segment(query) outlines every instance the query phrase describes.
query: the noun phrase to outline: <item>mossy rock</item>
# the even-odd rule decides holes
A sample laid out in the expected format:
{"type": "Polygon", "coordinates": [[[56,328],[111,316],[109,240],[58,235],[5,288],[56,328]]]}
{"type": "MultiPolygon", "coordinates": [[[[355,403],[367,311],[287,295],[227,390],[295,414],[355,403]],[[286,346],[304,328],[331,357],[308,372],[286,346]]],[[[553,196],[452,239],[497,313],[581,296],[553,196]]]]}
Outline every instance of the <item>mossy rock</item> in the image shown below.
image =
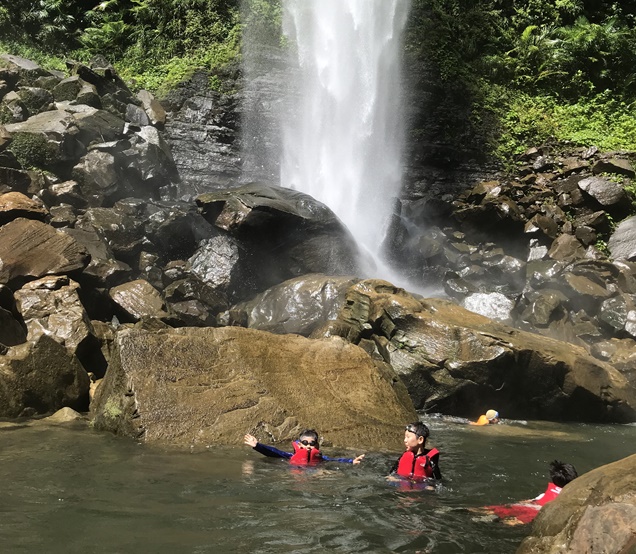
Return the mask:
{"type": "Polygon", "coordinates": [[[18,132],[13,135],[9,148],[23,169],[39,168],[44,169],[48,167],[55,161],[56,157],[55,147],[48,142],[46,136],[41,134],[18,132]]]}

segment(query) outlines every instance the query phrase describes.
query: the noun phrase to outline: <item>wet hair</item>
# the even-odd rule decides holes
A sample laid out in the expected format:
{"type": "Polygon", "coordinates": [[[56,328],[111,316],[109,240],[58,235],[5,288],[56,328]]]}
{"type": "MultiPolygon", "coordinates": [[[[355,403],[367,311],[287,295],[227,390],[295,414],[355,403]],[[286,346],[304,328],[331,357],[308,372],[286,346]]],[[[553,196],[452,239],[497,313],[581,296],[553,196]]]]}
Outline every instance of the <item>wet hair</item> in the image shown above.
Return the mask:
{"type": "Polygon", "coordinates": [[[559,487],[563,487],[577,477],[578,477],[578,473],[572,464],[564,463],[555,459],[554,461],[550,463],[550,477],[552,482],[559,487]]]}
{"type": "Polygon", "coordinates": [[[319,437],[317,432],[313,429],[306,429],[300,433],[299,438],[300,440],[304,437],[311,438],[316,441],[317,445],[319,442],[319,437]]]}
{"type": "Polygon", "coordinates": [[[426,440],[430,434],[429,428],[423,423],[418,421],[418,422],[411,423],[406,426],[406,430],[412,432],[418,436],[422,437],[426,440]]]}

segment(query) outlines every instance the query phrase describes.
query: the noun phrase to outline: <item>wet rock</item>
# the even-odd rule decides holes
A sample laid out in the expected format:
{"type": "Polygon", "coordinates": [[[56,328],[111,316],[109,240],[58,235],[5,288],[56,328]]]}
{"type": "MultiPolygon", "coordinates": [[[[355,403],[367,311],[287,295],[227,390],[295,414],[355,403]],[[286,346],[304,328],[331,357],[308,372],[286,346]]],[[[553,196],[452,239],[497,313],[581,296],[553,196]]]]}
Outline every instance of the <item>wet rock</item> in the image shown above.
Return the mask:
{"type": "Polygon", "coordinates": [[[144,316],[158,319],[165,318],[169,315],[165,312],[165,305],[160,293],[146,281],[142,280],[136,280],[114,287],[110,290],[109,295],[118,306],[128,317],[131,321],[138,321],[144,316]]]}
{"type": "Polygon", "coordinates": [[[417,417],[404,388],[391,370],[384,365],[377,365],[365,351],[340,339],[312,340],[293,335],[281,336],[249,329],[226,327],[202,329],[191,328],[153,332],[127,331],[118,333],[116,353],[91,408],[95,427],[154,443],[168,443],[182,447],[201,448],[215,444],[239,444],[245,432],[282,441],[292,439],[309,420],[319,429],[327,444],[343,448],[397,448],[402,423],[417,417]],[[365,430],[364,437],[351,432],[362,426],[365,430]],[[312,402],[305,402],[307,391],[311,391],[312,402]]]}
{"type": "Polygon", "coordinates": [[[253,184],[228,191],[201,195],[196,199],[203,215],[209,222],[238,238],[249,251],[254,252],[254,274],[260,281],[260,291],[291,278],[308,273],[322,273],[336,275],[357,274],[357,247],[350,234],[330,209],[309,196],[292,190],[277,187],[253,184]]]}
{"type": "Polygon", "coordinates": [[[258,295],[249,301],[238,304],[232,308],[232,318],[237,319],[237,312],[244,313],[245,326],[252,328],[279,334],[293,333],[308,336],[315,330],[329,320],[335,319],[344,301],[346,292],[358,279],[350,277],[332,277],[319,274],[312,274],[289,280],[258,295]]]}
{"type": "Polygon", "coordinates": [[[249,283],[249,273],[246,269],[248,264],[245,260],[247,253],[234,238],[226,236],[219,236],[209,239],[203,240],[194,255],[188,260],[191,272],[204,283],[213,290],[227,298],[242,298],[250,288],[245,286],[249,283]]]}
{"type": "Polygon", "coordinates": [[[20,218],[0,227],[0,284],[7,284],[25,281],[42,277],[46,275],[65,274],[81,271],[89,262],[89,254],[71,236],[50,226],[38,221],[20,218]]]}
{"type": "Polygon", "coordinates": [[[494,403],[515,418],[633,421],[636,417],[636,391],[621,374],[609,365],[592,358],[582,347],[510,328],[443,300],[426,299],[419,302],[402,291],[374,281],[363,281],[350,289],[345,307],[332,327],[332,331],[344,333],[350,341],[369,336],[382,346],[388,361],[405,382],[416,408],[431,409],[445,413],[468,416],[484,403],[494,403]]]}
{"type": "Polygon", "coordinates": [[[461,303],[463,307],[472,312],[477,313],[494,320],[506,323],[512,323],[512,311],[515,306],[515,302],[504,295],[499,293],[476,293],[467,296],[461,303]]]}
{"type": "Polygon", "coordinates": [[[567,485],[556,499],[543,507],[534,521],[530,536],[524,539],[516,554],[545,553],[573,553],[585,552],[591,554],[632,552],[636,543],[636,488],[633,476],[636,469],[636,454],[629,457],[593,470],[579,477],[567,485]]]}
{"type": "Polygon", "coordinates": [[[79,411],[87,411],[88,403],[89,377],[77,358],[68,353],[67,349],[44,333],[34,342],[29,342],[10,348],[4,356],[0,356],[0,417],[13,418],[30,415],[50,413],[64,407],[70,407],[79,411]]]}
{"type": "Polygon", "coordinates": [[[615,259],[619,258],[632,261],[636,260],[636,216],[632,216],[622,221],[616,228],[612,234],[608,242],[608,248],[615,259]]]}
{"type": "Polygon", "coordinates": [[[538,327],[547,327],[552,321],[562,319],[565,314],[565,305],[569,299],[561,292],[556,290],[544,289],[530,294],[530,303],[528,307],[522,314],[522,319],[538,327]]]}

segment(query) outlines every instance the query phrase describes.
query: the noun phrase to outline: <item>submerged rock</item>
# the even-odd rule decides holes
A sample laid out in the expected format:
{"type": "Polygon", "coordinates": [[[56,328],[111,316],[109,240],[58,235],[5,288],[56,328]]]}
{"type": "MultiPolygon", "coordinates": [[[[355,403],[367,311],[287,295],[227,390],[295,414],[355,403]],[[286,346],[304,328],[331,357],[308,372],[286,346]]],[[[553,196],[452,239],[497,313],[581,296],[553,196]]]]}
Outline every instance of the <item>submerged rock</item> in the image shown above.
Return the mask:
{"type": "Polygon", "coordinates": [[[246,432],[280,441],[295,438],[302,428],[315,427],[331,446],[372,449],[398,447],[403,423],[418,418],[404,386],[386,364],[376,364],[364,350],[341,339],[313,340],[293,335],[279,336],[264,332],[234,327],[215,329],[187,328],[155,332],[123,331],[116,336],[116,348],[106,376],[99,388],[91,408],[95,427],[151,442],[168,443],[183,447],[203,447],[215,444],[240,444],[246,432]]]}

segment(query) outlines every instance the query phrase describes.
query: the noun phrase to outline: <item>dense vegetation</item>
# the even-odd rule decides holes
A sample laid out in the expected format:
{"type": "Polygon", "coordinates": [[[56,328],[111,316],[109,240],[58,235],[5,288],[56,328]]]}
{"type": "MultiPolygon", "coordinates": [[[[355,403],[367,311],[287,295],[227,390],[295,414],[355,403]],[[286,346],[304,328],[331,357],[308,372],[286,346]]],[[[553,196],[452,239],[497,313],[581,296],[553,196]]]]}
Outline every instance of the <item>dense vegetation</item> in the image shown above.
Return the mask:
{"type": "MultiPolygon", "coordinates": [[[[493,152],[505,160],[528,145],[553,140],[612,149],[636,149],[636,3],[601,0],[414,0],[406,44],[410,71],[430,97],[437,124],[428,128],[432,140],[454,146],[469,143],[478,145],[480,152],[493,152]]],[[[65,57],[87,60],[95,54],[105,55],[132,85],[163,93],[197,68],[209,69],[212,86],[220,86],[228,68],[235,68],[240,54],[241,28],[243,24],[258,25],[272,36],[278,36],[281,11],[280,0],[245,0],[248,9],[241,12],[239,0],[105,0],[96,5],[94,0],[0,0],[0,49],[30,57],[50,66],[61,66],[65,57]]]]}

